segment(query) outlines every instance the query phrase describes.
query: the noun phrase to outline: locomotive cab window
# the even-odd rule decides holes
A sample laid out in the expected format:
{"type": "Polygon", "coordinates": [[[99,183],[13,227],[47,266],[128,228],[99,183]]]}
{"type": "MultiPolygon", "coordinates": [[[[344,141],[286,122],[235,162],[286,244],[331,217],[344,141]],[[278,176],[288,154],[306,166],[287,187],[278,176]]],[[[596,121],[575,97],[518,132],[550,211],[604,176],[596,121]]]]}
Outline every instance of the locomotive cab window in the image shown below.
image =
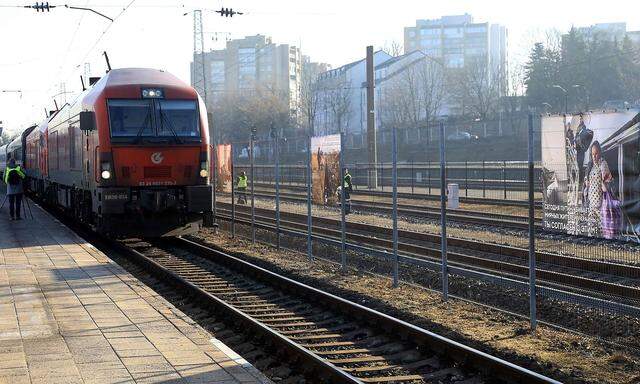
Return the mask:
{"type": "Polygon", "coordinates": [[[197,104],[195,100],[164,100],[156,99],[136,100],[110,99],[108,104],[110,127],[112,138],[127,142],[132,140],[139,141],[175,140],[181,142],[201,139],[199,119],[197,104]]]}
{"type": "Polygon", "coordinates": [[[156,121],[158,136],[168,136],[191,137],[196,138],[200,136],[197,111],[196,102],[192,100],[156,100],[156,121]]]}
{"type": "Polygon", "coordinates": [[[154,136],[152,121],[152,107],[151,100],[109,100],[108,105],[111,133],[112,137],[125,137],[154,136]]]}

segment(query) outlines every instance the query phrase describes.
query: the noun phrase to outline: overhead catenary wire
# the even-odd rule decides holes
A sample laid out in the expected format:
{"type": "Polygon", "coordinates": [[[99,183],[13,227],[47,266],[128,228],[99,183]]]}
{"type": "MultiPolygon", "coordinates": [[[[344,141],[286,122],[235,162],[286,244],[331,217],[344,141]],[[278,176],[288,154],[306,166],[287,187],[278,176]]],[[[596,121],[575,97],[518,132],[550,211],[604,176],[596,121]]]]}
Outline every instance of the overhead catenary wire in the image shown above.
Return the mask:
{"type": "MultiPolygon", "coordinates": [[[[123,8],[119,14],[114,17],[112,22],[108,24],[106,28],[105,28],[82,58],[77,65],[81,65],[93,51],[96,47],[99,44],[115,23],[133,4],[137,0],[130,0],[130,2],[123,8]]],[[[70,75],[64,79],[65,83],[69,78],[70,75]]]]}
{"type": "MultiPolygon", "coordinates": [[[[68,45],[62,60],[58,68],[56,75],[51,79],[56,79],[60,78],[62,72],[65,65],[72,46],[75,41],[77,35],[81,25],[84,18],[85,13],[82,13],[79,19],[75,29],[72,35],[72,37],[68,45]]],[[[90,0],[85,0],[85,6],[87,6],[90,0]]],[[[51,85],[47,88],[51,90],[51,85]]]]}

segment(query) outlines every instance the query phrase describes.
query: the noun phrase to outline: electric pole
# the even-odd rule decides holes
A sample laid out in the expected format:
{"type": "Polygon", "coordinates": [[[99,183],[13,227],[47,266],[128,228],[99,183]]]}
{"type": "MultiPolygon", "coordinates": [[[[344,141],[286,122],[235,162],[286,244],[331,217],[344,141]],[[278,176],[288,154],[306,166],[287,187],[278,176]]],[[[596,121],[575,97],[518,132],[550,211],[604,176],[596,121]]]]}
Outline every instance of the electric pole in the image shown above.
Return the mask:
{"type": "Polygon", "coordinates": [[[366,93],[367,99],[367,131],[368,153],[369,172],[368,179],[368,185],[369,189],[375,189],[378,187],[377,176],[377,146],[375,122],[375,112],[374,93],[375,89],[374,66],[374,57],[373,46],[367,46],[366,53],[366,79],[367,89],[366,93]]]}
{"type": "Polygon", "coordinates": [[[193,79],[193,86],[202,97],[207,107],[207,95],[206,72],[204,49],[204,42],[203,29],[202,14],[202,10],[194,10],[194,38],[193,79]]]}

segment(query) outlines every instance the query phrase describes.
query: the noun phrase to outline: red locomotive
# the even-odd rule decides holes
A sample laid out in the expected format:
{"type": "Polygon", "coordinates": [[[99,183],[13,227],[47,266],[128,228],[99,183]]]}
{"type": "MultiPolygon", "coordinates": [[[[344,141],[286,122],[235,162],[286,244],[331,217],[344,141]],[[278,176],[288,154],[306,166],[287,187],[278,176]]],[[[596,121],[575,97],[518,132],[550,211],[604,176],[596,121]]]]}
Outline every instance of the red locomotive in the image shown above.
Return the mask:
{"type": "Polygon", "coordinates": [[[38,126],[27,129],[19,139],[23,149],[24,166],[27,170],[29,191],[47,203],[59,207],[77,220],[92,225],[97,231],[114,237],[133,236],[153,237],[182,235],[197,231],[205,218],[210,220],[212,205],[212,193],[209,176],[209,138],[207,116],[204,105],[194,89],[167,72],[149,69],[113,69],[71,103],[64,106],[38,126]]]}

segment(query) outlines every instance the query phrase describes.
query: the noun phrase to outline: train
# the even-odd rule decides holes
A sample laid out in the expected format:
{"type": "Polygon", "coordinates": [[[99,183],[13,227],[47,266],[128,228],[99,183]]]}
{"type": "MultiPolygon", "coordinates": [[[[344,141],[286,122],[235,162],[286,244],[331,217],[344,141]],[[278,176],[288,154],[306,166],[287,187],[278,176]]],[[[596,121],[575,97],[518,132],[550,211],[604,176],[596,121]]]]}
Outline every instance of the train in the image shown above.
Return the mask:
{"type": "Polygon", "coordinates": [[[197,232],[202,226],[212,222],[212,188],[210,176],[210,154],[209,129],[206,108],[196,90],[166,71],[146,68],[111,69],[101,78],[96,80],[74,100],[49,114],[45,120],[24,130],[21,135],[0,150],[0,169],[5,169],[7,161],[12,158],[26,170],[25,188],[27,193],[46,204],[59,209],[74,220],[90,226],[97,232],[112,237],[156,237],[179,236],[197,232]]]}

